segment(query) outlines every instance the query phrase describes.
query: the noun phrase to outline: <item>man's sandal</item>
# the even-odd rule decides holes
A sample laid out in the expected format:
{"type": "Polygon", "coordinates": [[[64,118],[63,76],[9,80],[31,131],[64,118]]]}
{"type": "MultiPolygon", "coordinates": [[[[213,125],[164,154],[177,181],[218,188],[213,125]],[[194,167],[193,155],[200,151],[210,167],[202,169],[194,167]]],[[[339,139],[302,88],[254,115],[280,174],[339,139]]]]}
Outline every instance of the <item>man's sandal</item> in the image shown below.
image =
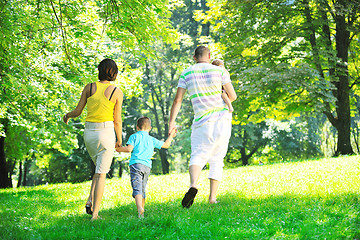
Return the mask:
{"type": "Polygon", "coordinates": [[[185,195],[183,199],[182,200],[182,204],[183,208],[190,208],[192,205],[194,201],[196,195],[198,191],[196,188],[192,187],[191,187],[185,195]]]}

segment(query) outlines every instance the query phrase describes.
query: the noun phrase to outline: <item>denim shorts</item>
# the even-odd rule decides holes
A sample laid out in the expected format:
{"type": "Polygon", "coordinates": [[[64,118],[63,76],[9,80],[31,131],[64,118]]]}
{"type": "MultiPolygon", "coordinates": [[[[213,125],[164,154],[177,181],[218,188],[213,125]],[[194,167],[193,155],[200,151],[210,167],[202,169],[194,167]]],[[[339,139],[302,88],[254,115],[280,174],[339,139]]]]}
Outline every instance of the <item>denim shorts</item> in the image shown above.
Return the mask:
{"type": "Polygon", "coordinates": [[[130,169],[131,185],[133,189],[133,193],[132,196],[134,197],[137,195],[142,195],[144,199],[146,196],[145,192],[148,178],[149,177],[151,168],[149,167],[139,163],[135,163],[135,164],[130,165],[130,169]]]}

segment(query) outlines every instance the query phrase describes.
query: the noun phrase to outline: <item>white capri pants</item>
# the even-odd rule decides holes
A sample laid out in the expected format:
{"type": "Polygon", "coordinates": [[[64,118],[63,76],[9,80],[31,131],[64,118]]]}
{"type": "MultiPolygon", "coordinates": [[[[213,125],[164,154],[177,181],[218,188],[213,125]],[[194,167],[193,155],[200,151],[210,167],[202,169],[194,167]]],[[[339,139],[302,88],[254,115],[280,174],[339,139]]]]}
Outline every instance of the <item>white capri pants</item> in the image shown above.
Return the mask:
{"type": "Polygon", "coordinates": [[[208,162],[210,166],[210,170],[208,178],[216,180],[221,181],[222,177],[223,167],[224,165],[223,160],[226,154],[228,149],[228,145],[231,134],[231,118],[225,117],[217,121],[210,121],[198,127],[193,127],[191,137],[191,149],[192,151],[189,165],[196,165],[203,168],[208,162]]]}
{"type": "Polygon", "coordinates": [[[115,145],[116,141],[115,137],[114,124],[111,120],[106,122],[85,122],[84,140],[87,150],[96,167],[95,169],[95,173],[105,173],[105,174],[109,172],[113,157],[115,149],[115,145]]]}

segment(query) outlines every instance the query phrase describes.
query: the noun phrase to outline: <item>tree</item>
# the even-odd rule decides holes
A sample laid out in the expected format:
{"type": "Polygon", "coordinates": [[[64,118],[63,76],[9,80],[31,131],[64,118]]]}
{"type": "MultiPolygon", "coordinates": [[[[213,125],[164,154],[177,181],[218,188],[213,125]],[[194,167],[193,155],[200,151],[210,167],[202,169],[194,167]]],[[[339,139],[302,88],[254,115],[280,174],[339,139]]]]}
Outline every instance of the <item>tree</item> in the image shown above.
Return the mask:
{"type": "Polygon", "coordinates": [[[232,75],[246,91],[246,97],[250,102],[248,111],[258,107],[264,117],[285,117],[297,112],[310,111],[315,111],[324,113],[333,126],[337,129],[338,137],[336,154],[353,154],[350,140],[351,128],[350,94],[359,83],[359,72],[355,72],[357,62],[359,41],[360,6],[358,1],[345,1],[341,0],[333,1],[323,0],[315,1],[305,0],[261,1],[257,0],[243,1],[227,0],[229,1],[209,1],[210,10],[207,14],[199,13],[198,18],[218,24],[215,28],[220,36],[221,41],[226,47],[226,59],[232,75]]]}
{"type": "MultiPolygon", "coordinates": [[[[166,73],[164,64],[160,63],[151,64],[150,61],[146,61],[146,65],[144,74],[143,85],[145,89],[149,89],[151,91],[145,93],[143,97],[148,100],[144,102],[144,104],[148,110],[149,109],[154,117],[153,122],[157,130],[156,136],[161,139],[166,139],[168,135],[168,122],[169,112],[172,102],[173,96],[175,92],[177,80],[175,77],[177,70],[173,68],[170,68],[170,73],[169,77],[166,73]]],[[[162,169],[163,174],[169,174],[169,163],[167,157],[167,149],[160,149],[160,154],[162,169]]]]}
{"type": "Polygon", "coordinates": [[[255,124],[251,123],[244,125],[234,125],[232,131],[233,133],[230,139],[229,146],[229,153],[226,157],[225,160],[230,163],[236,163],[241,162],[242,165],[250,165],[250,160],[257,152],[263,148],[272,140],[268,137],[264,136],[264,131],[266,131],[267,127],[265,122],[255,124]]]}
{"type": "Polygon", "coordinates": [[[94,80],[96,73],[96,67],[99,61],[106,56],[116,58],[117,62],[126,64],[119,53],[131,49],[133,54],[138,54],[141,48],[148,55],[154,54],[146,46],[156,38],[161,39],[170,45],[176,42],[177,36],[168,19],[173,2],[149,0],[139,1],[85,1],[71,0],[66,2],[9,0],[0,2],[0,88],[1,92],[0,99],[0,188],[11,187],[11,178],[16,162],[26,159],[30,151],[35,152],[35,157],[40,158],[39,162],[45,161],[44,166],[48,165],[49,158],[44,157],[47,151],[38,151],[42,149],[51,149],[67,155],[71,154],[71,149],[77,146],[73,127],[61,125],[61,117],[66,110],[68,105],[75,106],[83,84],[94,80]],[[17,144],[21,141],[19,129],[25,132],[29,139],[28,146],[30,150],[14,158],[8,150],[11,144],[17,144]],[[9,134],[18,135],[18,141],[14,143],[6,142],[9,134]]]}
{"type": "MultiPolygon", "coordinates": [[[[189,0],[185,0],[183,4],[172,11],[172,15],[170,19],[174,28],[179,32],[182,40],[176,48],[161,41],[154,41],[149,47],[155,51],[157,56],[147,58],[144,65],[143,72],[142,86],[144,90],[141,100],[144,110],[140,112],[148,116],[152,119],[153,130],[151,133],[156,137],[160,139],[166,139],[168,135],[168,121],[169,113],[177,87],[178,79],[182,71],[192,63],[192,59],[193,51],[199,42],[201,37],[209,35],[209,24],[203,24],[196,21],[193,17],[195,11],[207,9],[206,1],[202,0],[195,1],[189,0]]],[[[159,151],[161,162],[162,173],[165,174],[169,173],[172,159],[168,159],[169,153],[165,148],[159,151]]],[[[179,115],[178,123],[182,123],[184,129],[189,128],[192,120],[187,114],[181,120],[179,115]]],[[[184,113],[191,112],[191,104],[185,100],[182,111],[184,113]]]]}

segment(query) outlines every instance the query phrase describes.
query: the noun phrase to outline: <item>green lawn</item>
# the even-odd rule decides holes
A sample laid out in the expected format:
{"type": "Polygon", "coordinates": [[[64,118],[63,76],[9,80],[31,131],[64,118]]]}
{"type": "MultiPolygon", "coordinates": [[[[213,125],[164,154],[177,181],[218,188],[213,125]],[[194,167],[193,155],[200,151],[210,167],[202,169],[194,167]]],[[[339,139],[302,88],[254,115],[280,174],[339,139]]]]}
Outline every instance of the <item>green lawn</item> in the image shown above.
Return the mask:
{"type": "Polygon", "coordinates": [[[91,182],[76,184],[62,184],[15,189],[0,190],[0,239],[169,239],[343,239],[360,239],[360,156],[353,156],[260,166],[251,166],[225,170],[224,179],[219,190],[218,205],[207,205],[208,189],[207,171],[203,171],[199,191],[194,204],[190,209],[182,209],[181,200],[188,187],[189,181],[188,174],[174,174],[163,176],[151,176],[149,180],[145,219],[141,220],[137,219],[136,208],[132,198],[129,178],[107,180],[103,202],[100,212],[102,219],[95,222],[90,222],[90,215],[86,215],[84,206],[91,182]]]}

